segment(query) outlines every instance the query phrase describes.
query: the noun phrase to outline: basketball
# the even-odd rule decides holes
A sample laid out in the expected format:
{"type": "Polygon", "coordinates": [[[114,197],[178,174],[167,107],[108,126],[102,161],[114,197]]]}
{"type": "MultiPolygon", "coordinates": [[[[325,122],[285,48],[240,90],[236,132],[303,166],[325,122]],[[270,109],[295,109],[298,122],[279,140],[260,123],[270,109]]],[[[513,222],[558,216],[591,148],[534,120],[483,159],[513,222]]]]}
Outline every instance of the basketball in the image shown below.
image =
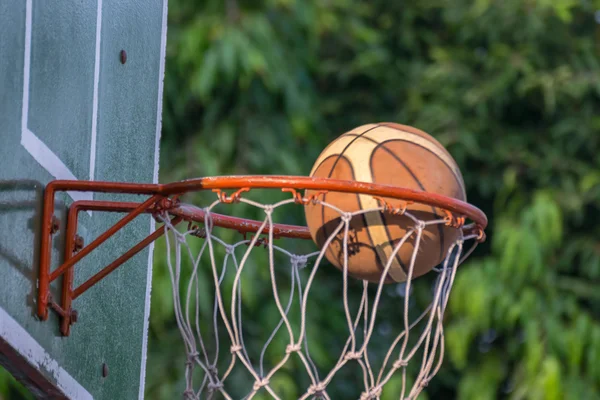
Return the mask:
{"type": "MultiPolygon", "coordinates": [[[[438,194],[466,201],[465,187],[461,173],[455,161],[445,148],[434,138],[425,132],[412,127],[393,123],[380,123],[360,126],[338,137],[318,157],[311,171],[310,176],[391,185],[438,194]]],[[[370,211],[353,217],[349,222],[348,255],[348,274],[357,279],[379,282],[383,271],[395,246],[416,223],[408,216],[379,211],[370,211]]],[[[432,224],[424,227],[413,270],[413,277],[421,276],[442,262],[452,244],[458,237],[460,231],[442,224],[432,224]]],[[[304,206],[307,225],[314,242],[321,248],[342,221],[340,213],[333,209],[319,204],[310,203],[304,206]]],[[[346,212],[375,209],[381,206],[373,196],[352,193],[329,192],[319,195],[319,199],[346,212]]],[[[385,279],[386,283],[406,281],[417,234],[413,234],[404,244],[391,262],[391,266],[385,279]]],[[[423,222],[445,218],[445,212],[434,207],[415,203],[407,205],[400,200],[385,198],[386,202],[395,207],[407,206],[406,211],[423,222]]],[[[326,250],[325,256],[337,268],[342,269],[344,264],[343,237],[343,228],[326,250]]],[[[308,190],[305,195],[310,196],[318,193],[308,190]]]]}

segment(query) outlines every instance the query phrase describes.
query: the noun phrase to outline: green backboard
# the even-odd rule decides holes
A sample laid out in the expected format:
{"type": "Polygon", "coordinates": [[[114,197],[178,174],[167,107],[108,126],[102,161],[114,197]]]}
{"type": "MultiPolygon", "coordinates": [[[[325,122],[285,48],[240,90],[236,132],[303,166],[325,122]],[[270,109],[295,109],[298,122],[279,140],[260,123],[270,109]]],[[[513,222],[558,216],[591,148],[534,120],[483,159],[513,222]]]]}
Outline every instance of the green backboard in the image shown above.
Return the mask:
{"type": "MultiPolygon", "coordinates": [[[[0,225],[0,363],[40,397],[83,399],[143,399],[151,281],[152,247],[140,253],[72,304],[80,315],[69,337],[60,336],[57,315],[51,312],[48,321],[40,321],[35,315],[36,306],[42,197],[45,185],[53,179],[68,179],[143,182],[157,182],[166,34],[167,0],[137,1],[131,0],[78,2],[29,0],[0,2],[0,225]],[[127,55],[126,63],[121,56],[122,49],[127,55]]],[[[76,266],[75,285],[87,279],[150,232],[155,221],[144,215],[76,266]]],[[[56,214],[63,223],[52,243],[52,268],[56,268],[63,255],[65,209],[74,200],[103,198],[100,194],[64,193],[58,196],[56,214]]],[[[78,233],[88,243],[122,216],[97,212],[80,214],[78,233]]],[[[60,293],[59,279],[51,285],[53,293],[60,293]]]]}

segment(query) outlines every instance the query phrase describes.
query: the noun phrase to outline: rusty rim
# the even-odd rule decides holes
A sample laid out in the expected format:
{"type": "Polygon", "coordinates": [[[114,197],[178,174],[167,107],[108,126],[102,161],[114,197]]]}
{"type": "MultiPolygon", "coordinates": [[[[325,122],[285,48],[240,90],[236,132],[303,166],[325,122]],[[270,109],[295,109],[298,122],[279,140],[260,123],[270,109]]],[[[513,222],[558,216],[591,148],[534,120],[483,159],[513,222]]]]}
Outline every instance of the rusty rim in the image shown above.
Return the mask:
{"type": "MultiPolygon", "coordinates": [[[[160,193],[167,195],[180,195],[186,193],[203,190],[212,190],[218,192],[222,201],[227,202],[232,202],[244,192],[254,189],[279,189],[292,192],[298,201],[305,204],[311,200],[301,196],[294,190],[310,190],[318,192],[341,192],[363,194],[378,197],[392,198],[412,203],[417,203],[439,208],[447,211],[458,220],[470,220],[474,223],[463,226],[461,222],[457,227],[461,227],[468,233],[480,232],[480,237],[488,224],[486,215],[478,208],[468,203],[460,200],[437,194],[389,185],[323,178],[319,178],[299,176],[223,176],[192,179],[174,183],[160,185],[160,193]],[[229,196],[221,190],[238,190],[229,196]]],[[[214,225],[238,230],[242,232],[255,232],[263,222],[217,214],[212,214],[214,225]]],[[[276,236],[311,239],[308,228],[303,226],[274,224],[274,232],[276,236]]],[[[183,204],[169,210],[169,213],[199,222],[204,222],[204,210],[191,205],[183,204]]]]}

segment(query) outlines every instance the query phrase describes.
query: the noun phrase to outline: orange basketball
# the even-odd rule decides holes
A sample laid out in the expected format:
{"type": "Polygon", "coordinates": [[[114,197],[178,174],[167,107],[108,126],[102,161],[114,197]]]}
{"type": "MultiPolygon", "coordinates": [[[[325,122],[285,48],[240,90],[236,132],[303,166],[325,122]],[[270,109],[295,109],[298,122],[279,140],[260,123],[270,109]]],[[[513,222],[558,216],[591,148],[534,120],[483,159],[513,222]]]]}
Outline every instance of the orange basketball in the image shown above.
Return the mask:
{"type": "MultiPolygon", "coordinates": [[[[416,128],[393,123],[381,123],[361,126],[340,136],[322,152],[315,163],[310,176],[386,184],[434,193],[465,201],[466,197],[462,175],[454,159],[438,141],[428,134],[416,128]]],[[[415,223],[407,216],[375,211],[353,217],[349,224],[348,273],[355,278],[378,282],[396,244],[415,223]]],[[[413,277],[423,275],[441,262],[445,258],[450,245],[458,238],[458,230],[443,224],[427,225],[423,232],[413,272],[413,277]]],[[[310,203],[304,207],[307,224],[313,239],[319,247],[323,247],[327,239],[341,222],[340,213],[328,207],[310,203]]],[[[328,192],[318,198],[346,212],[378,208],[379,204],[372,196],[346,193],[328,192]]],[[[402,246],[392,263],[385,283],[405,281],[414,247],[416,234],[413,234],[402,246]]],[[[434,207],[418,204],[409,204],[406,210],[419,219],[425,221],[445,218],[443,211],[434,207]]],[[[326,250],[326,258],[338,268],[343,269],[343,229],[326,250]]],[[[393,207],[402,207],[406,203],[393,199],[385,199],[393,207]]],[[[307,191],[306,196],[317,194],[313,191],[307,191]]]]}

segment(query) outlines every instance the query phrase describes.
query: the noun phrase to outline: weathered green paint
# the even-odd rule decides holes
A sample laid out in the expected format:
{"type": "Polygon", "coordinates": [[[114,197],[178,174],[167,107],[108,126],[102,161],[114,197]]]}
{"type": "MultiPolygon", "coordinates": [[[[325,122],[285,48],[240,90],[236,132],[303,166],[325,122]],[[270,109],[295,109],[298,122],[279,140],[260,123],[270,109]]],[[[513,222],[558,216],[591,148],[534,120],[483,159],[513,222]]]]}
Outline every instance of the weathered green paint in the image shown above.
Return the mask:
{"type": "MultiPolygon", "coordinates": [[[[54,360],[97,399],[131,399],[139,397],[149,255],[147,249],[75,301],[73,307],[79,311],[79,321],[72,327],[71,336],[64,338],[59,335],[57,318],[51,312],[49,321],[41,322],[34,317],[35,306],[41,201],[43,186],[53,178],[21,145],[26,11],[26,2],[0,2],[0,226],[0,279],[3,283],[0,293],[0,306],[43,347],[54,360]],[[109,365],[109,377],[102,378],[102,363],[109,365]]],[[[105,1],[102,5],[102,21],[99,71],[96,162],[93,177],[97,180],[152,182],[154,178],[158,103],[160,74],[163,1],[105,1]],[[118,55],[123,48],[128,52],[127,64],[121,64],[118,55]]],[[[97,2],[72,3],[67,1],[47,3],[34,0],[32,10],[31,56],[28,128],[58,156],[78,179],[89,179],[91,134],[92,130],[97,2]]],[[[150,218],[143,216],[77,266],[76,284],[81,283],[146,235],[150,229],[150,218]]],[[[88,243],[121,216],[96,213],[81,213],[79,232],[88,243]]],[[[58,265],[63,239],[58,235],[53,244],[53,269],[58,265]]],[[[65,203],[71,203],[70,195],[60,194],[56,213],[64,219],[65,203]]],[[[47,370],[43,372],[50,381],[55,380],[54,374],[47,370]]],[[[60,286],[54,283],[53,290],[57,294],[60,286]]],[[[108,197],[96,194],[95,199],[108,197]]]]}
{"type": "Polygon", "coordinates": [[[82,2],[75,7],[71,2],[34,2],[32,21],[30,93],[28,126],[71,170],[78,179],[86,179],[89,175],[89,153],[92,125],[92,108],[95,56],[97,6],[95,1],[82,2]]]}

